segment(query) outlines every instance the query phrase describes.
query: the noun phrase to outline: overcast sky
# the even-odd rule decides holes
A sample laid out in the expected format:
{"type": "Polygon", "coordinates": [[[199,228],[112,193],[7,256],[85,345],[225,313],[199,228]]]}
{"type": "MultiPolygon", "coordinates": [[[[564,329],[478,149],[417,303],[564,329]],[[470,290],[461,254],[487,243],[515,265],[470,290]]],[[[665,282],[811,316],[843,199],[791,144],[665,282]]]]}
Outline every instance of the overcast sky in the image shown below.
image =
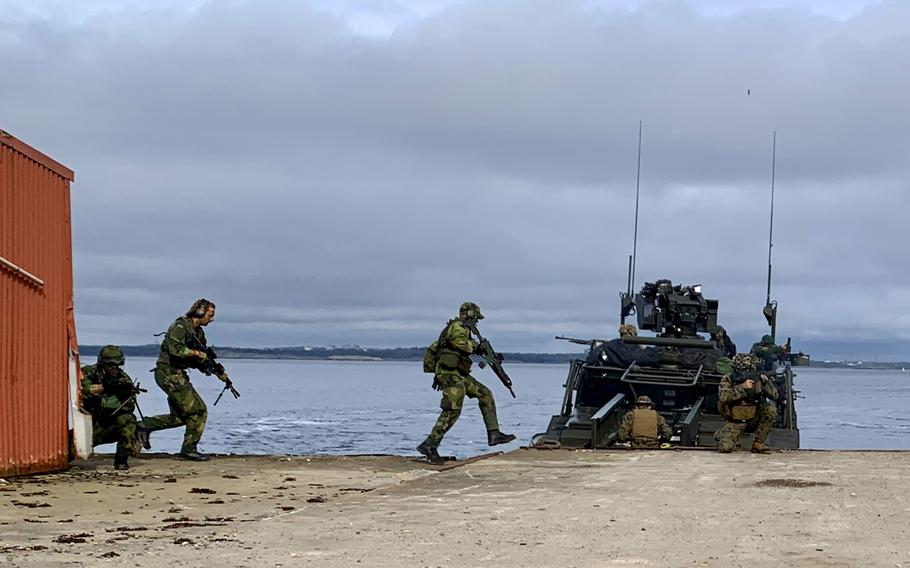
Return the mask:
{"type": "Polygon", "coordinates": [[[702,283],[707,296],[719,299],[721,320],[742,348],[768,330],[760,313],[765,298],[772,132],[778,131],[773,296],[780,302],[780,333],[806,345],[857,338],[910,354],[910,265],[906,251],[910,206],[910,1],[597,2],[588,0],[346,1],[0,1],[0,126],[75,170],[73,201],[77,323],[80,343],[149,343],[198,296],[216,301],[219,315],[208,333],[215,343],[243,346],[353,344],[384,346],[427,344],[464,299],[478,302],[487,316],[482,329],[503,350],[568,350],[552,336],[613,337],[632,244],[638,122],[644,121],[637,283],[666,277],[683,284],[702,283]]]}

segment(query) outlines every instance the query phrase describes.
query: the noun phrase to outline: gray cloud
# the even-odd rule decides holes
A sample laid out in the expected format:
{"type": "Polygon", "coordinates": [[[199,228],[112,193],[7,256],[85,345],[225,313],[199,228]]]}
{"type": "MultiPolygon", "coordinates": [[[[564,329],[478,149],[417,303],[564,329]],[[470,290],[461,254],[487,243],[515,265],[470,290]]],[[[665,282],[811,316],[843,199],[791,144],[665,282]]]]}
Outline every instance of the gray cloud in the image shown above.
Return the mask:
{"type": "MultiPolygon", "coordinates": [[[[344,16],[293,2],[204,3],[194,10],[105,9],[79,22],[0,16],[1,126],[75,169],[73,192],[77,317],[82,342],[147,342],[198,296],[212,297],[220,307],[211,335],[217,343],[241,345],[347,343],[386,345],[426,343],[464,298],[484,306],[491,336],[506,349],[562,349],[552,335],[612,335],[632,239],[637,122],[645,120],[638,281],[669,277],[678,282],[702,282],[709,296],[720,298],[722,320],[740,344],[762,333],[772,130],[778,131],[775,285],[784,336],[907,340],[910,306],[902,246],[907,238],[910,79],[903,69],[910,51],[910,5],[889,0],[841,20],[799,8],[764,8],[717,16],[675,1],[613,8],[586,2],[505,1],[437,4],[429,15],[390,3],[374,10],[406,22],[387,35],[355,35],[344,16]]],[[[849,13],[858,4],[844,1],[838,8],[849,13]]]]}

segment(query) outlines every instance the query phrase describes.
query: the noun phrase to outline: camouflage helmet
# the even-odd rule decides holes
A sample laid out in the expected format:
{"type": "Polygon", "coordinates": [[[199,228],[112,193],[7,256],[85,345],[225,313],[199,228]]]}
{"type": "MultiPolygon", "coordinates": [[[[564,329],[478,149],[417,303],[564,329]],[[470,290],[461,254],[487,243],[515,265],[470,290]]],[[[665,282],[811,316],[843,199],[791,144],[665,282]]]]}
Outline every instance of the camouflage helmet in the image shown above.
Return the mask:
{"type": "Polygon", "coordinates": [[[653,406],[653,401],[648,396],[644,395],[640,396],[639,396],[635,402],[635,406],[644,405],[653,406]]]}
{"type": "Polygon", "coordinates": [[[634,325],[628,324],[621,324],[618,330],[620,337],[627,336],[633,336],[631,337],[637,336],[637,329],[634,325]]]}
{"type": "Polygon", "coordinates": [[[740,371],[751,370],[755,368],[756,362],[756,358],[750,354],[744,353],[740,353],[733,356],[732,363],[733,369],[740,371]]]}
{"type": "Polygon", "coordinates": [[[470,319],[474,319],[479,320],[484,319],[479,307],[476,303],[472,302],[465,302],[460,306],[459,313],[460,315],[470,319]]]}
{"type": "Polygon", "coordinates": [[[772,336],[767,334],[762,336],[760,343],[763,345],[774,345],[774,341],[772,337],[770,337],[772,336]]]}
{"type": "Polygon", "coordinates": [[[732,360],[728,357],[721,357],[717,360],[715,365],[717,372],[724,375],[732,373],[732,360]]]}
{"type": "Polygon", "coordinates": [[[122,350],[118,346],[108,345],[101,349],[98,355],[98,363],[105,365],[123,365],[125,360],[122,350]]]}

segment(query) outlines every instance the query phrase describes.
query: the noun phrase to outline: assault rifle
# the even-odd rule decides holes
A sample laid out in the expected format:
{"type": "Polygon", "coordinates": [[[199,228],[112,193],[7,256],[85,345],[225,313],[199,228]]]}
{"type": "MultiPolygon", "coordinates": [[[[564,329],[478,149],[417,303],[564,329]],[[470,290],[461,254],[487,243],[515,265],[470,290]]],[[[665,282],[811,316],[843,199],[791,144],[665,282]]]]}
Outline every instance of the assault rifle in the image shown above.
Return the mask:
{"type": "Polygon", "coordinates": [[[489,341],[481,336],[476,326],[476,324],[470,321],[465,321],[466,326],[471,330],[478,339],[478,346],[475,352],[483,358],[483,361],[479,362],[478,367],[483,368],[488,364],[491,369],[509,391],[514,399],[516,396],[512,388],[512,382],[508,375],[501,364],[504,358],[502,354],[496,352],[492,347],[489,341]]]}
{"type": "MultiPolygon", "coordinates": [[[[137,395],[141,393],[148,393],[147,389],[140,388],[140,382],[138,381],[134,384],[121,379],[117,379],[116,388],[121,389],[121,394],[125,393],[129,395],[127,399],[117,408],[112,413],[112,415],[116,415],[119,411],[131,401],[133,401],[141,419],[144,419],[140,408],[139,408],[137,395]]],[[[103,380],[101,384],[105,384],[103,380]]]]}
{"type": "Polygon", "coordinates": [[[227,376],[224,366],[217,361],[217,354],[214,349],[204,344],[193,333],[187,347],[204,352],[206,355],[206,360],[200,364],[197,368],[206,375],[214,375],[224,381],[225,385],[213,404],[215,407],[221,399],[224,393],[229,390],[236,400],[241,395],[234,387],[231,381],[227,376]]]}

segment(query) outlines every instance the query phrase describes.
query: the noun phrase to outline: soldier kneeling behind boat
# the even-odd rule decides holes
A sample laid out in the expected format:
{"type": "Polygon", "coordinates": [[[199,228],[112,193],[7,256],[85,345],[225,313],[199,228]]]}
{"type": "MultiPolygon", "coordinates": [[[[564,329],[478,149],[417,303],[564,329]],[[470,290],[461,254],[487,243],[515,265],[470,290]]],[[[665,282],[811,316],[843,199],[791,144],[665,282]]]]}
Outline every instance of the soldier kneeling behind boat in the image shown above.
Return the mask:
{"type": "Polygon", "coordinates": [[[718,397],[718,410],[726,421],[715,436],[718,443],[718,450],[722,453],[732,452],[738,445],[743,432],[754,430],[755,435],[751,451],[755,453],[769,453],[770,449],[765,444],[777,414],[775,402],[779,395],[777,387],[768,375],[756,370],[758,359],[751,354],[738,354],[732,358],[732,370],[729,358],[721,358],[718,362],[718,370],[725,373],[719,384],[718,397]]]}
{"type": "Polygon", "coordinates": [[[649,396],[641,396],[636,400],[634,409],[626,413],[620,422],[618,438],[620,442],[630,442],[632,448],[659,448],[662,440],[668,443],[672,435],[672,431],[667,422],[657,411],[653,410],[653,403],[649,396]]]}

